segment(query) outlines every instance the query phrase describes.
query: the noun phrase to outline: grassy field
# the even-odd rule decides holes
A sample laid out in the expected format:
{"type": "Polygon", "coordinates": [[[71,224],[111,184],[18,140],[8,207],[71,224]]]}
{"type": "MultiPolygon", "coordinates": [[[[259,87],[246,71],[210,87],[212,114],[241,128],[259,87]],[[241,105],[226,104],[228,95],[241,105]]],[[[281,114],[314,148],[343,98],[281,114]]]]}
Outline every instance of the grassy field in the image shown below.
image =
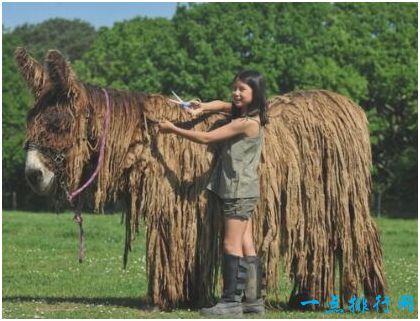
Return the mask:
{"type": "MultiPolygon", "coordinates": [[[[135,242],[133,252],[129,255],[128,269],[122,270],[122,261],[124,230],[120,223],[120,215],[99,216],[95,215],[85,215],[86,259],[82,265],[78,261],[78,227],[72,221],[72,214],[41,214],[8,212],[4,211],[2,219],[2,292],[2,314],[3,318],[129,318],[201,318],[197,310],[178,309],[171,312],[163,312],[149,308],[146,303],[147,283],[145,267],[145,246],[143,230],[135,242]]],[[[380,314],[373,312],[359,313],[327,314],[323,311],[311,312],[290,311],[284,308],[290,285],[284,276],[280,281],[279,308],[268,311],[264,317],[281,319],[298,318],[418,318],[418,258],[417,254],[418,224],[417,220],[381,219],[377,220],[383,244],[387,279],[390,291],[389,296],[389,312],[380,314]],[[398,309],[398,297],[409,294],[414,297],[414,312],[398,309]]]]}

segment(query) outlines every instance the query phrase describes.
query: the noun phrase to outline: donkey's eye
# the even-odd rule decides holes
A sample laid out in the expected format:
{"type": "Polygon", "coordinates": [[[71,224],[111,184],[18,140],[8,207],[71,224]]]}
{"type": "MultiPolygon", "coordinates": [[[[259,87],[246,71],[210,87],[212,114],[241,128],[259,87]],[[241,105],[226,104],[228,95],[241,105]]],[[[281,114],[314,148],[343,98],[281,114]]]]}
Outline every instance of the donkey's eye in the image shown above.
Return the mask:
{"type": "Polygon", "coordinates": [[[50,131],[57,133],[62,133],[66,132],[70,130],[71,121],[71,117],[67,114],[62,112],[52,112],[54,113],[47,114],[45,117],[46,122],[48,127],[50,131]]]}

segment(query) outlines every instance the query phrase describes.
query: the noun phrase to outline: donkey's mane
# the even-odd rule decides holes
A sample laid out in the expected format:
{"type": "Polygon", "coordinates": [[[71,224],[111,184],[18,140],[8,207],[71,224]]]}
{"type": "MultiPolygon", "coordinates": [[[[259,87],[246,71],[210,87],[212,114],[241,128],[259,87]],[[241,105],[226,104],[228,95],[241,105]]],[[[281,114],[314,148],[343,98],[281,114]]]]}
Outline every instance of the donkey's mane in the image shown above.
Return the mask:
{"type": "MultiPolygon", "coordinates": [[[[144,110],[146,95],[139,93],[116,90],[107,88],[106,90],[109,96],[110,112],[110,125],[108,134],[103,162],[96,184],[94,199],[94,205],[96,210],[103,210],[103,206],[110,196],[116,199],[119,188],[119,180],[124,169],[124,160],[130,146],[136,139],[134,137],[139,130],[140,120],[144,110]]],[[[85,106],[85,114],[84,116],[88,123],[87,131],[89,132],[88,142],[93,136],[95,145],[88,148],[92,151],[98,153],[99,139],[102,134],[106,108],[106,99],[104,93],[101,88],[89,85],[85,85],[86,93],[86,104],[81,103],[85,106]]],[[[95,164],[91,161],[87,167],[92,168],[95,164]]],[[[84,136],[79,131],[78,136],[84,136]]],[[[88,155],[79,155],[82,157],[88,155]]]]}
{"type": "MultiPolygon", "coordinates": [[[[164,167],[167,162],[157,155],[167,145],[159,143],[167,138],[158,136],[155,127],[157,122],[164,119],[177,121],[177,125],[190,128],[194,127],[200,130],[206,130],[217,120],[225,117],[220,115],[209,115],[193,120],[189,114],[177,105],[169,101],[165,96],[158,94],[151,94],[111,89],[107,89],[111,111],[111,118],[109,134],[107,140],[104,161],[96,185],[94,199],[95,210],[102,211],[105,202],[111,199],[115,201],[118,197],[118,192],[123,190],[129,173],[133,166],[137,166],[140,159],[147,160],[142,166],[157,162],[164,167]],[[144,149],[150,145],[152,149],[144,149]]],[[[104,93],[101,88],[89,85],[84,85],[86,89],[86,109],[91,113],[88,130],[92,136],[97,138],[101,135],[106,107],[106,101],[104,93]]],[[[90,146],[90,150],[96,153],[99,139],[95,139],[95,146],[90,146]]],[[[92,161],[86,166],[91,172],[92,161]]],[[[88,161],[81,158],[78,163],[88,161]]],[[[196,145],[195,149],[203,148],[196,145]]],[[[79,132],[77,136],[82,136],[79,132]]]]}

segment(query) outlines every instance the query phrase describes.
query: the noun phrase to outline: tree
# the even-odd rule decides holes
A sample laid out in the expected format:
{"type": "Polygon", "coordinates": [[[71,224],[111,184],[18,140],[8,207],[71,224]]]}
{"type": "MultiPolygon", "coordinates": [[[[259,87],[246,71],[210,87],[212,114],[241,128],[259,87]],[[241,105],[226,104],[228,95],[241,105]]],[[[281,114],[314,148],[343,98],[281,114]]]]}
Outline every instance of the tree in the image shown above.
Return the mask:
{"type": "Polygon", "coordinates": [[[169,94],[171,90],[176,90],[183,82],[183,76],[188,77],[184,70],[184,57],[175,37],[172,23],[168,20],[163,18],[151,19],[139,17],[129,21],[115,24],[111,29],[101,28],[95,43],[83,59],[74,65],[80,78],[88,82],[98,85],[130,90],[169,94]]]}
{"type": "Polygon", "coordinates": [[[59,49],[69,60],[73,61],[80,58],[90,47],[95,40],[96,36],[96,32],[93,26],[88,23],[78,19],[70,20],[59,18],[53,18],[45,21],[39,24],[26,24],[16,27],[12,32],[13,35],[20,39],[19,44],[27,48],[33,56],[42,61],[47,50],[52,49],[59,49]]]}
{"type": "Polygon", "coordinates": [[[367,49],[360,50],[358,55],[353,55],[352,63],[359,71],[363,73],[368,82],[368,95],[361,101],[361,105],[369,112],[371,123],[372,136],[373,158],[375,166],[375,191],[378,197],[384,194],[385,203],[391,212],[410,212],[417,215],[417,90],[418,83],[417,74],[417,20],[417,4],[407,3],[403,5],[395,3],[343,4],[336,4],[348,18],[343,20],[345,29],[367,49]]]}
{"type": "Polygon", "coordinates": [[[33,101],[32,97],[18,71],[13,58],[14,51],[20,40],[10,34],[3,34],[3,50],[2,54],[3,64],[3,88],[2,95],[3,99],[2,112],[2,160],[3,166],[2,170],[3,206],[7,208],[12,207],[13,192],[17,194],[17,205],[21,208],[26,206],[39,204],[39,198],[34,198],[27,185],[25,179],[24,174],[25,154],[23,148],[25,137],[25,127],[26,115],[33,101]]]}

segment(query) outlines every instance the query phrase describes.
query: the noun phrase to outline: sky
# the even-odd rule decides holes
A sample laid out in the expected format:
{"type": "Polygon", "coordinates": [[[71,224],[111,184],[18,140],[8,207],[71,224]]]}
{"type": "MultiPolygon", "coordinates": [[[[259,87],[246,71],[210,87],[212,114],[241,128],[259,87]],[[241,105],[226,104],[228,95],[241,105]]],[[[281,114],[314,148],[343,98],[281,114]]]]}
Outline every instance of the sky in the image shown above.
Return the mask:
{"type": "Polygon", "coordinates": [[[127,2],[123,3],[109,2],[48,2],[39,3],[33,2],[2,2],[2,23],[5,28],[9,29],[13,29],[18,25],[27,24],[36,24],[49,19],[57,17],[68,19],[79,19],[88,22],[97,29],[102,26],[110,27],[116,22],[125,20],[129,20],[137,16],[158,17],[164,17],[170,19],[175,12],[177,3],[173,2],[159,3],[160,2],[139,3],[127,2]]]}

